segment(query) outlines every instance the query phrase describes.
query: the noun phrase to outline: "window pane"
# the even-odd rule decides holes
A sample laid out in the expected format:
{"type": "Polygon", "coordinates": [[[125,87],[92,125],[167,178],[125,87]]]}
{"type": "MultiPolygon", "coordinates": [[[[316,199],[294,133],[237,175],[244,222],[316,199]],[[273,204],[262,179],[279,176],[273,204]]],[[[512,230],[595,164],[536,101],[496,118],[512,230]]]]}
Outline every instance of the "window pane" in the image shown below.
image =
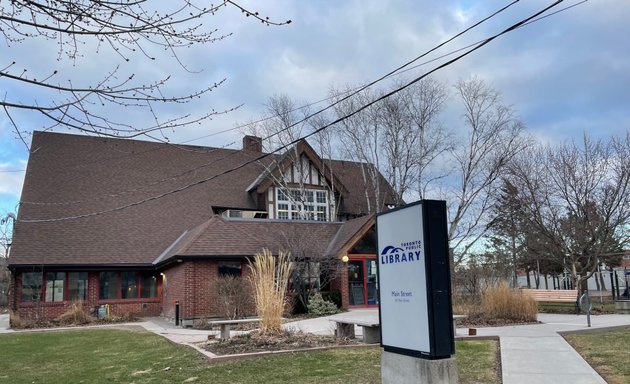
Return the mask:
{"type": "Polygon", "coordinates": [[[295,202],[301,202],[302,200],[301,195],[299,190],[290,190],[291,196],[292,201],[295,202]]]}
{"type": "Polygon", "coordinates": [[[46,275],[46,295],[45,302],[58,302],[64,300],[65,272],[47,272],[46,275]]]}
{"type": "Polygon", "coordinates": [[[325,191],[317,191],[316,194],[316,199],[317,203],[325,203],[327,202],[326,193],[325,191]]]}
{"type": "Polygon", "coordinates": [[[74,301],[81,300],[86,300],[87,298],[88,272],[68,272],[68,300],[74,301]]]}
{"type": "Polygon", "coordinates": [[[157,277],[149,273],[144,273],[140,275],[141,283],[141,298],[157,298],[157,277]]]}
{"type": "Polygon", "coordinates": [[[313,191],[306,191],[304,192],[305,196],[305,201],[308,202],[313,202],[314,200],[313,195],[313,191]]]}
{"type": "Polygon", "coordinates": [[[228,276],[240,277],[241,275],[241,271],[242,267],[240,262],[224,262],[219,264],[218,270],[219,274],[221,277],[228,276]]]}
{"type": "Polygon", "coordinates": [[[41,299],[42,272],[26,272],[22,274],[22,302],[29,302],[36,301],[41,299]]]}
{"type": "Polygon", "coordinates": [[[278,201],[288,201],[288,198],[286,189],[278,189],[278,201]]]}
{"type": "Polygon", "coordinates": [[[121,298],[125,299],[129,299],[138,298],[138,280],[139,276],[138,272],[122,272],[121,291],[121,298]]]}
{"type": "Polygon", "coordinates": [[[320,221],[326,221],[326,207],[318,206],[317,209],[317,220],[320,221]]]}
{"type": "Polygon", "coordinates": [[[99,299],[103,300],[108,299],[119,299],[118,292],[119,280],[119,276],[118,272],[100,272],[100,282],[99,299]]]}

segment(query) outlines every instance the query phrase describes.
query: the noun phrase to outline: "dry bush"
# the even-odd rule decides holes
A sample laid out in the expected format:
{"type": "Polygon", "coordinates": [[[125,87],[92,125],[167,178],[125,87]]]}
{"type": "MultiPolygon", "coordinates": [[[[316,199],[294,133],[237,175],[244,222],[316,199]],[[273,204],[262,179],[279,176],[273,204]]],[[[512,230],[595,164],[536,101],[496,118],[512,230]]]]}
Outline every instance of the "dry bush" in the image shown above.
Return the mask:
{"type": "Polygon", "coordinates": [[[69,324],[78,325],[87,324],[92,322],[92,318],[85,309],[83,305],[83,301],[79,300],[72,303],[71,307],[65,312],[54,320],[61,324],[71,325],[69,324]]]}
{"type": "Polygon", "coordinates": [[[10,310],[9,313],[9,323],[11,328],[21,328],[23,325],[22,320],[20,316],[16,311],[10,310]]]}
{"type": "Polygon", "coordinates": [[[221,276],[218,281],[217,292],[219,304],[219,312],[220,316],[230,319],[236,319],[244,317],[250,307],[251,301],[251,293],[250,284],[243,278],[235,276],[221,276]]]}
{"type": "Polygon", "coordinates": [[[537,318],[537,303],[530,297],[519,290],[510,288],[506,283],[502,283],[486,288],[482,295],[481,302],[481,309],[484,315],[490,318],[501,319],[518,322],[534,322],[537,318]]]}
{"type": "Polygon", "coordinates": [[[288,253],[280,252],[278,256],[274,257],[268,249],[263,249],[263,252],[255,255],[254,261],[249,263],[249,267],[251,271],[250,277],[254,291],[255,304],[257,314],[260,318],[260,332],[262,335],[269,334],[277,334],[282,332],[282,317],[285,307],[286,294],[291,273],[291,264],[288,253]]]}

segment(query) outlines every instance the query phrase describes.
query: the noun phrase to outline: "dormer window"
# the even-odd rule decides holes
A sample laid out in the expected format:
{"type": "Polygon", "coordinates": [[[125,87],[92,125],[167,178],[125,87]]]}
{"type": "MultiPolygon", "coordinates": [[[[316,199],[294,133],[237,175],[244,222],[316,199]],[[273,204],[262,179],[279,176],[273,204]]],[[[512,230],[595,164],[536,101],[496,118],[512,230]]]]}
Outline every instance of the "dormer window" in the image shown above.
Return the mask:
{"type": "Polygon", "coordinates": [[[278,219],[293,220],[306,220],[325,221],[329,220],[329,204],[328,191],[323,190],[303,189],[276,188],[276,210],[278,219]]]}

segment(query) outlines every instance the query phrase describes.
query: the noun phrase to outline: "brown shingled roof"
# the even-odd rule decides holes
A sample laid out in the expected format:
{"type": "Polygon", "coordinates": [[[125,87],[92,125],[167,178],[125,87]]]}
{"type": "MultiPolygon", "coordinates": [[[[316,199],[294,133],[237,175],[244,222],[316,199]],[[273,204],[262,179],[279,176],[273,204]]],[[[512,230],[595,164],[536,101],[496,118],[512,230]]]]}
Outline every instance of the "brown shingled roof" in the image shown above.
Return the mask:
{"type": "Polygon", "coordinates": [[[319,256],[324,255],[327,248],[344,224],[340,222],[328,222],[280,220],[238,219],[227,219],[220,216],[213,216],[210,220],[195,229],[187,239],[182,241],[159,262],[163,262],[170,258],[178,256],[189,257],[219,257],[252,256],[266,248],[276,254],[280,251],[303,252],[309,252],[298,256],[319,256]]]}
{"type": "MultiPolygon", "coordinates": [[[[15,226],[11,262],[12,266],[52,264],[77,265],[108,265],[131,264],[150,265],[185,232],[201,225],[212,217],[212,206],[255,210],[260,209],[254,195],[245,190],[264,170],[264,165],[253,163],[230,173],[176,193],[169,192],[213,176],[254,159],[259,153],[248,151],[191,146],[180,146],[126,139],[103,138],[45,132],[34,132],[18,217],[15,226]],[[167,193],[163,197],[114,212],[78,219],[49,222],[26,222],[30,220],[70,217],[111,210],[167,193]]],[[[364,194],[365,190],[360,174],[360,164],[351,162],[333,161],[332,168],[349,192],[342,203],[341,212],[356,216],[367,212],[364,194]]],[[[204,253],[194,244],[201,244],[205,235],[201,234],[186,251],[191,255],[204,253]]],[[[267,165],[274,159],[270,157],[261,161],[267,165]]]]}

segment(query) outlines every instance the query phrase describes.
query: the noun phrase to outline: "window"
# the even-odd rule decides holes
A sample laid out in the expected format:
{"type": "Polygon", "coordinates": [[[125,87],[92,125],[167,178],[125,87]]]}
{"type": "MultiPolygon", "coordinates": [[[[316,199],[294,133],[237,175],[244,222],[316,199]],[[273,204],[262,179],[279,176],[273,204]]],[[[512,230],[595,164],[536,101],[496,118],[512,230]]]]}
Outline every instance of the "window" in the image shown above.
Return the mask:
{"type": "Polygon", "coordinates": [[[328,192],[321,190],[297,189],[277,188],[277,201],[276,210],[278,219],[307,220],[328,221],[328,192]]]}
{"type": "Polygon", "coordinates": [[[133,299],[138,298],[138,292],[139,282],[138,280],[139,276],[138,272],[122,272],[121,293],[121,299],[133,299]]]}
{"type": "Polygon", "coordinates": [[[222,277],[229,276],[240,277],[241,273],[242,267],[240,262],[222,262],[224,263],[220,263],[218,268],[219,276],[222,277]]]}
{"type": "Polygon", "coordinates": [[[47,272],[46,275],[46,293],[45,302],[59,302],[64,300],[64,293],[66,273],[64,272],[47,272]]]}
{"type": "Polygon", "coordinates": [[[140,276],[141,298],[157,298],[157,276],[151,274],[145,273],[147,274],[141,274],[140,276]]]}
{"type": "Polygon", "coordinates": [[[22,275],[22,302],[31,302],[41,300],[42,278],[42,272],[23,272],[22,275]]]}
{"type": "Polygon", "coordinates": [[[281,219],[289,219],[289,205],[285,203],[279,203],[277,208],[278,218],[281,219]]]}
{"type": "Polygon", "coordinates": [[[43,276],[41,272],[28,272],[22,274],[22,302],[28,302],[40,300],[43,302],[61,302],[67,300],[86,300],[87,296],[88,272],[46,272],[43,276]]]}
{"type": "Polygon", "coordinates": [[[150,272],[142,273],[135,271],[124,271],[122,272],[101,272],[100,277],[100,288],[99,299],[104,300],[133,299],[144,298],[158,298],[157,277],[150,272]]]}
{"type": "Polygon", "coordinates": [[[68,272],[68,292],[67,299],[71,301],[80,300],[86,300],[87,298],[88,272],[68,272]]]}
{"type": "Polygon", "coordinates": [[[99,295],[99,299],[103,300],[112,299],[118,299],[119,276],[118,272],[101,272],[100,274],[99,295]]]}

